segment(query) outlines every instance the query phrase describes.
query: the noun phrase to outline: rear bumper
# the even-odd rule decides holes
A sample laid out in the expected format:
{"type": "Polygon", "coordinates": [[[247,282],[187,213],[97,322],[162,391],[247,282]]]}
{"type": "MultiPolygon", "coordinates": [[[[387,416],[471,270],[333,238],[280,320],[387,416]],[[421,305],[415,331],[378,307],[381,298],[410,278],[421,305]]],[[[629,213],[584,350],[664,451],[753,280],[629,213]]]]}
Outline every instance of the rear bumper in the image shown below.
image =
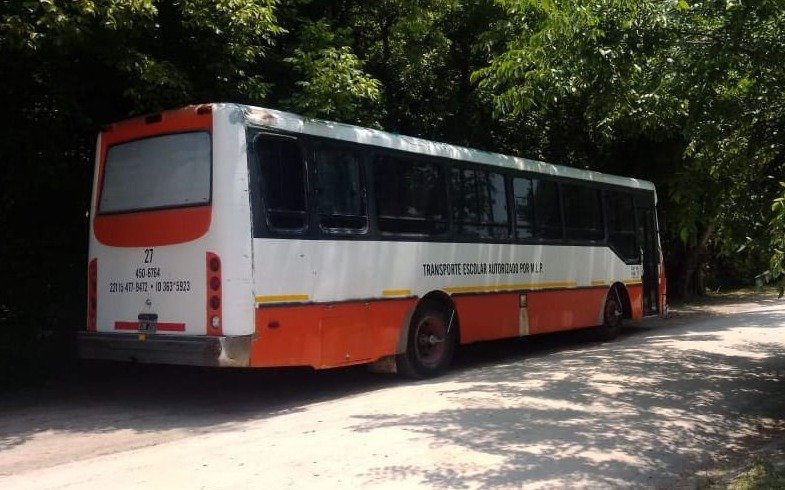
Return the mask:
{"type": "Polygon", "coordinates": [[[144,340],[140,340],[138,334],[89,332],[82,331],[77,335],[79,356],[84,359],[128,361],[144,363],[213,366],[244,367],[249,365],[252,336],[227,336],[213,337],[209,336],[149,335],[144,340]]]}

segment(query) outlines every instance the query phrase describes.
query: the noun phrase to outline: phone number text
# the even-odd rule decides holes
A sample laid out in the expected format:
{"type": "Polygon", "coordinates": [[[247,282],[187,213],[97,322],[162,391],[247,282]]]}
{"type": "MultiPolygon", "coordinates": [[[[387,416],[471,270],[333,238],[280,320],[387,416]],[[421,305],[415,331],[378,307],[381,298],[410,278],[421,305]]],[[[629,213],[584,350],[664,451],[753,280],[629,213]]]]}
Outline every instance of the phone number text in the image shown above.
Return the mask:
{"type": "Polygon", "coordinates": [[[115,281],[109,282],[109,293],[135,293],[158,292],[187,292],[191,291],[191,285],[189,280],[169,280],[165,281],[115,281]]]}

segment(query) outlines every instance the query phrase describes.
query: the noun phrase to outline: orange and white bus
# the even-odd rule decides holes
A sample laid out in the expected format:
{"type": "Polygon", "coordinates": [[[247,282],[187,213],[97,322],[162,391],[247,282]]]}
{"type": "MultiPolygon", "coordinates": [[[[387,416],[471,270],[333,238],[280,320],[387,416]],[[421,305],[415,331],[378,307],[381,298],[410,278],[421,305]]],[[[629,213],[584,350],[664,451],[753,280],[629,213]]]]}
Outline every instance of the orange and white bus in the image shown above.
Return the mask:
{"type": "Polygon", "coordinates": [[[605,339],[615,336],[624,317],[634,321],[666,311],[665,284],[656,217],[656,191],[650,182],[543,163],[337,123],[308,119],[280,111],[233,104],[204,104],[137,118],[107,126],[98,137],[89,232],[87,329],[79,334],[79,350],[83,358],[199,365],[264,367],[309,366],[318,369],[360,364],[417,377],[437,375],[449,365],[455,346],[474,342],[594,327],[605,339]]]}

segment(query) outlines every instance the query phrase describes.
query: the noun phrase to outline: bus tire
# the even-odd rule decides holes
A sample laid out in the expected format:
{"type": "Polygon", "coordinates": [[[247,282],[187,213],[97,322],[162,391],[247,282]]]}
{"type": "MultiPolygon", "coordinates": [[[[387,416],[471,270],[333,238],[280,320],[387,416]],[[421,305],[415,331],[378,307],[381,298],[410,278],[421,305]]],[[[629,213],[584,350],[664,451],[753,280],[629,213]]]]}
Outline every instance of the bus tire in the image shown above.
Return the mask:
{"type": "Polygon", "coordinates": [[[622,324],[623,310],[616,290],[613,287],[608,293],[603,309],[603,324],[596,328],[596,335],[599,341],[609,341],[615,339],[618,335],[621,329],[622,324]]]}
{"type": "Polygon", "coordinates": [[[405,352],[396,356],[396,365],[399,373],[409,378],[422,379],[436,376],[444,372],[450,364],[454,353],[456,336],[456,329],[454,325],[450,326],[450,313],[441,303],[431,300],[425,300],[418,306],[412,318],[409,328],[405,352]]]}

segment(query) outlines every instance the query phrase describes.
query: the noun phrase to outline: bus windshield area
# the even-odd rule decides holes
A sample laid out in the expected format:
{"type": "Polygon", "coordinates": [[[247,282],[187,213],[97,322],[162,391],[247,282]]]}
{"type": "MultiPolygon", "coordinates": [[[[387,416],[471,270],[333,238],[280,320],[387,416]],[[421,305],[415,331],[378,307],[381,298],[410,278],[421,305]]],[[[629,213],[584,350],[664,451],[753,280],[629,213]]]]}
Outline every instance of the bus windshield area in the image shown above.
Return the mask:
{"type": "Polygon", "coordinates": [[[161,135],[114,145],[107,152],[98,210],[100,214],[120,213],[168,208],[204,205],[210,203],[211,187],[211,136],[207,131],[161,135]]]}

